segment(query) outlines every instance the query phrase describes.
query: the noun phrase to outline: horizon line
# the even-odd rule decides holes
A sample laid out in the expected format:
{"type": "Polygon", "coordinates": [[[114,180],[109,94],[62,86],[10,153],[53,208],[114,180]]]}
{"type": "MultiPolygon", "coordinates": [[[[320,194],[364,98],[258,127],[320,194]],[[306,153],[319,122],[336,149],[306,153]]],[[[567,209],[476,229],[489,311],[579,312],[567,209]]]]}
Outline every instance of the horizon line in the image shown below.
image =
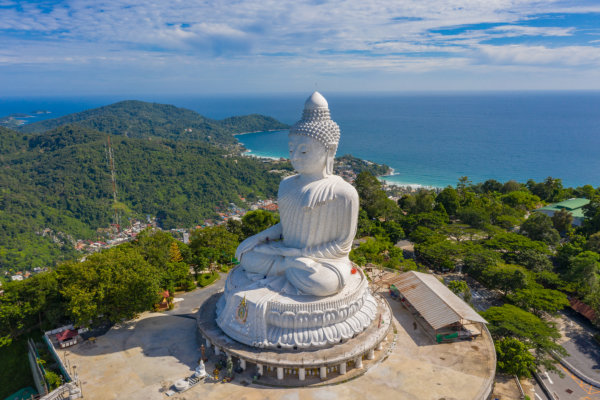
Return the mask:
{"type": "MultiPolygon", "coordinates": [[[[260,97],[271,96],[275,97],[293,95],[306,95],[314,92],[315,90],[302,91],[294,90],[292,91],[254,92],[250,91],[246,92],[227,92],[191,93],[127,93],[95,93],[77,94],[73,93],[55,94],[33,94],[5,95],[0,99],[0,103],[8,101],[47,98],[100,98],[119,97],[125,100],[137,100],[136,97],[170,97],[183,98],[192,97],[196,98],[209,97],[229,97],[233,96],[248,97],[260,97]]],[[[564,93],[573,93],[600,94],[600,89],[491,89],[433,90],[426,89],[418,90],[369,90],[361,91],[355,90],[343,91],[335,90],[329,91],[320,89],[318,92],[336,96],[339,95],[432,95],[437,94],[441,95],[448,94],[505,94],[564,93]]]]}

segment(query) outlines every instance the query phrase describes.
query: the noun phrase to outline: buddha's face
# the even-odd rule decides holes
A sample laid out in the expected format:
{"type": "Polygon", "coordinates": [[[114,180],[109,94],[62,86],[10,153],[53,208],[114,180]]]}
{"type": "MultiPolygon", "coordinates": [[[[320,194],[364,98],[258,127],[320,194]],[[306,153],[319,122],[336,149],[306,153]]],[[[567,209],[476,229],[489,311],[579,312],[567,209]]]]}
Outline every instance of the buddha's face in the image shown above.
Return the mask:
{"type": "Polygon", "coordinates": [[[318,141],[307,136],[292,134],[289,137],[289,142],[290,160],[295,170],[302,174],[317,174],[322,173],[326,165],[328,153],[325,147],[318,141]]]}

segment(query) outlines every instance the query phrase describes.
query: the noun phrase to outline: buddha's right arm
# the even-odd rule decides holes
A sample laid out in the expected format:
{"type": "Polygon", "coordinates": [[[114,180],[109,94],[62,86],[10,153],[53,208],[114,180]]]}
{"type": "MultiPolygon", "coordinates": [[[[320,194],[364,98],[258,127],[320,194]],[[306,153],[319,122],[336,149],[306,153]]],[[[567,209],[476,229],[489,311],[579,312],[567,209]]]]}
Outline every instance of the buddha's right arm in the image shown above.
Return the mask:
{"type": "Polygon", "coordinates": [[[241,261],[244,254],[251,250],[258,245],[269,240],[277,240],[281,237],[282,231],[282,227],[280,223],[278,223],[265,230],[244,240],[238,247],[236,251],[236,257],[238,261],[241,261]]]}

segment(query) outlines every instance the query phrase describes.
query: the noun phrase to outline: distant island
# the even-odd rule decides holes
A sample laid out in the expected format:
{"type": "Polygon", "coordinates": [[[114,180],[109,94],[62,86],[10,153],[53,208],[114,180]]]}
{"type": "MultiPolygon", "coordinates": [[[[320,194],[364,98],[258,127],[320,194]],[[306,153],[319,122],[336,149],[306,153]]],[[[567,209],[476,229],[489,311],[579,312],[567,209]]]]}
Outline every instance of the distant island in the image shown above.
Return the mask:
{"type": "Polygon", "coordinates": [[[2,126],[10,128],[15,128],[25,124],[26,123],[25,118],[30,118],[33,116],[26,114],[19,113],[15,113],[4,117],[0,118],[0,126],[2,126]]]}
{"type": "Polygon", "coordinates": [[[29,114],[27,113],[12,113],[6,116],[0,118],[0,125],[9,128],[16,128],[23,125],[27,123],[26,119],[31,118],[36,118],[37,115],[49,114],[52,112],[45,110],[35,110],[29,114]]]}

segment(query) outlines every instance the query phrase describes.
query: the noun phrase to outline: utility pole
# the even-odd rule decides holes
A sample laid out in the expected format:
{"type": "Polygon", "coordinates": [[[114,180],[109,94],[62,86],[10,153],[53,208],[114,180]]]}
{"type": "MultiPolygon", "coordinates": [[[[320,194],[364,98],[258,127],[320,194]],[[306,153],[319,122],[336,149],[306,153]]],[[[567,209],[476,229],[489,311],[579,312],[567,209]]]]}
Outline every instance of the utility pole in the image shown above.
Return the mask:
{"type": "Polygon", "coordinates": [[[118,233],[120,230],[120,223],[118,210],[117,203],[118,203],[117,199],[117,195],[116,178],[114,162],[114,155],[110,139],[110,134],[107,137],[107,152],[108,158],[111,177],[112,188],[113,196],[113,209],[114,213],[113,218],[113,223],[118,233]]]}

